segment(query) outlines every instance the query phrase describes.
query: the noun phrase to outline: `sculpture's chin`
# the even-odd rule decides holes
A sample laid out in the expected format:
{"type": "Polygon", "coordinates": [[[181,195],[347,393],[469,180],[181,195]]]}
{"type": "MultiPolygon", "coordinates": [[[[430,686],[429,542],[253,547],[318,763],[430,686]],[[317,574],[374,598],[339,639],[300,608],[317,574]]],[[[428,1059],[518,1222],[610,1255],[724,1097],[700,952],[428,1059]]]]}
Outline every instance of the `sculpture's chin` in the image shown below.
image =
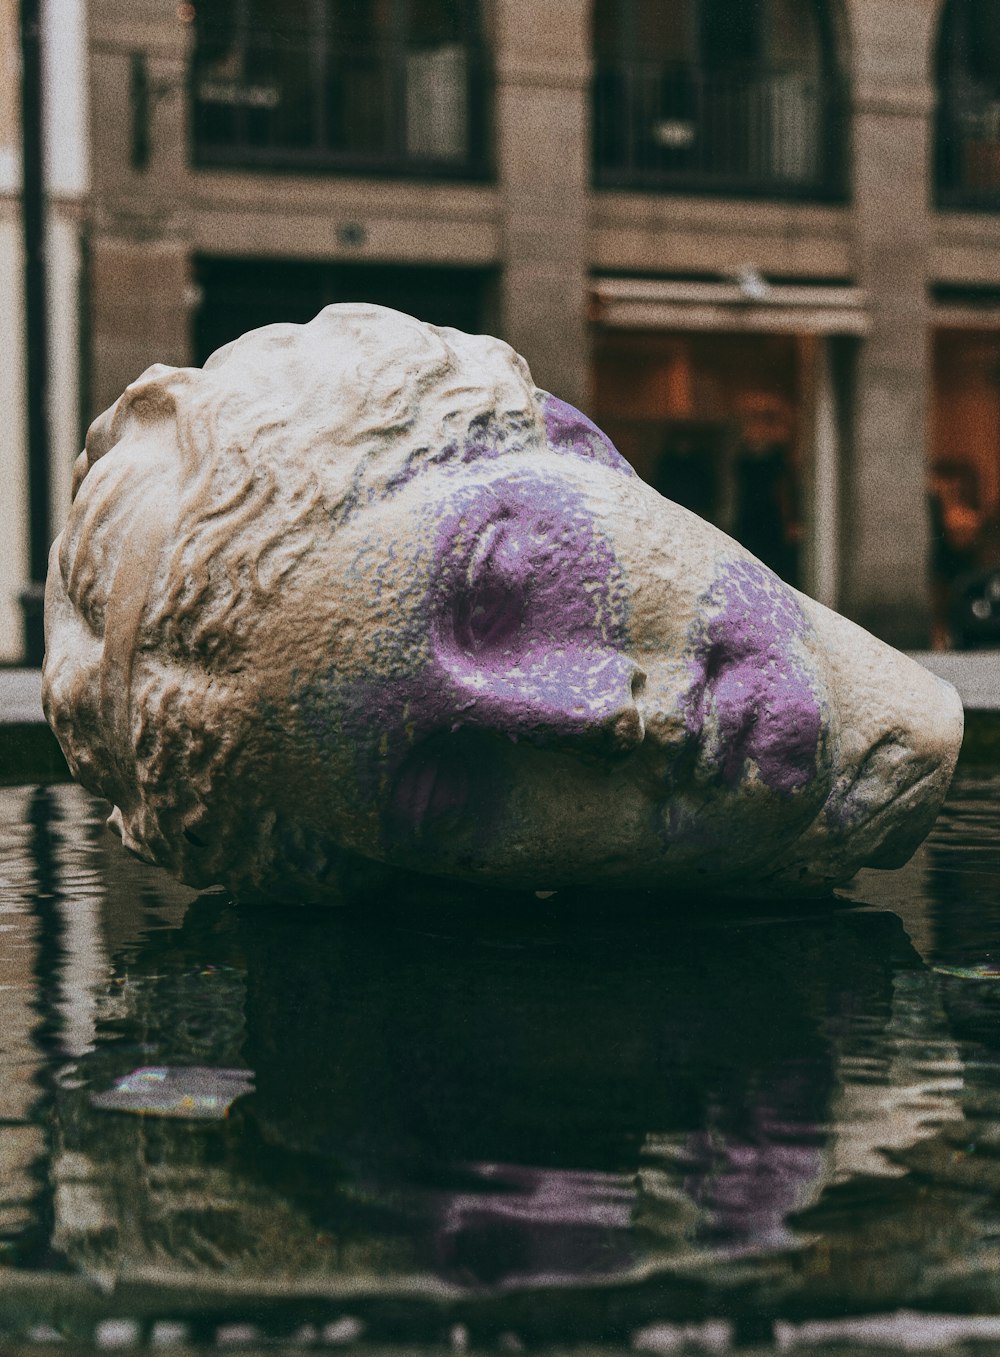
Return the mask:
{"type": "Polygon", "coordinates": [[[939,812],[943,796],[930,799],[925,797],[916,805],[905,821],[892,823],[884,837],[872,853],[861,865],[881,869],[893,869],[903,866],[912,856],[929,831],[939,812]]]}
{"type": "Polygon", "coordinates": [[[964,715],[957,691],[913,661],[816,604],[811,604],[817,627],[826,645],[840,716],[838,774],[821,813],[782,860],[770,882],[778,889],[814,893],[848,880],[860,867],[898,868],[911,857],[932,826],[947,793],[962,742],[964,715]]]}
{"type": "MultiPolygon", "coordinates": [[[[880,802],[862,822],[850,827],[872,845],[860,866],[890,869],[901,866],[908,861],[929,831],[940,810],[950,783],[958,750],[957,745],[952,752],[904,750],[902,764],[885,777],[882,787],[880,802]]],[[[873,781],[880,777],[876,765],[871,774],[873,781]]]]}

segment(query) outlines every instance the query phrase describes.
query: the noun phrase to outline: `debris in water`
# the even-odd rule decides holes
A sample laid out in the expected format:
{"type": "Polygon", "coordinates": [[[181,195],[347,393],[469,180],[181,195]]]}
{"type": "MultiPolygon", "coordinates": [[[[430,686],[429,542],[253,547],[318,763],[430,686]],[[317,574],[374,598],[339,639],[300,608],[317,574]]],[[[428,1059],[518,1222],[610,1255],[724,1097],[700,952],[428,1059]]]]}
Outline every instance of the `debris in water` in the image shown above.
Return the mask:
{"type": "Polygon", "coordinates": [[[91,1104],[98,1109],[174,1118],[208,1120],[225,1118],[234,1100],[253,1089],[253,1071],[194,1066],[139,1068],[118,1079],[111,1090],[91,1095],[91,1104]]]}

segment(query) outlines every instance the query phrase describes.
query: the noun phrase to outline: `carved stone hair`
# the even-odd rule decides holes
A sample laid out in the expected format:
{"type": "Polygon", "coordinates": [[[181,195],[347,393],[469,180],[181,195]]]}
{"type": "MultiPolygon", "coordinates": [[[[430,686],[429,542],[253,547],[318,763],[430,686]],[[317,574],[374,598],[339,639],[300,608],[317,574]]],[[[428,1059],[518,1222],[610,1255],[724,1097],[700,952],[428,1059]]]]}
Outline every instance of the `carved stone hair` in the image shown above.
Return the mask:
{"type": "Polygon", "coordinates": [[[525,450],[545,444],[542,399],[523,360],[501,340],[433,327],[377,306],[330,306],[307,325],[274,325],[247,334],[215,353],[200,370],[151,366],[91,428],[74,475],[74,510],[53,549],[47,599],[46,711],[78,780],[116,805],[112,821],[131,851],[158,862],[192,885],[205,886],[221,878],[262,888],[297,887],[293,862],[312,861],[298,887],[323,877],[315,857],[336,858],[334,844],[302,842],[308,830],[275,812],[257,793],[256,775],[284,756],[283,731],[263,728],[257,682],[244,662],[267,625],[267,602],[294,577],[298,565],[360,506],[392,493],[426,467],[525,450]]]}

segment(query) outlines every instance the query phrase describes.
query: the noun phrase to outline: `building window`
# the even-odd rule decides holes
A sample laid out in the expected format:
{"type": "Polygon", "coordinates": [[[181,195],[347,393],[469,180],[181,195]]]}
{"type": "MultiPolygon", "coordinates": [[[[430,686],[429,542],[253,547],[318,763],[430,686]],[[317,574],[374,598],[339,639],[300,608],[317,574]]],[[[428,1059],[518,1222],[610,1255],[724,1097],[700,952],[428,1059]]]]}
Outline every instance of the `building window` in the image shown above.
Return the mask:
{"type": "Polygon", "coordinates": [[[943,11],[937,54],[937,86],[938,94],[936,183],[938,203],[947,207],[994,210],[1000,209],[1000,0],[948,0],[943,11]]]}
{"type": "Polygon", "coordinates": [[[192,79],[193,149],[195,164],[474,178],[486,177],[489,64],[475,0],[282,0],[203,0],[197,7],[192,79]]]}
{"type": "Polygon", "coordinates": [[[836,59],[830,15],[820,0],[611,0],[598,0],[595,10],[594,175],[599,187],[836,200],[844,195],[847,97],[836,59]]]}

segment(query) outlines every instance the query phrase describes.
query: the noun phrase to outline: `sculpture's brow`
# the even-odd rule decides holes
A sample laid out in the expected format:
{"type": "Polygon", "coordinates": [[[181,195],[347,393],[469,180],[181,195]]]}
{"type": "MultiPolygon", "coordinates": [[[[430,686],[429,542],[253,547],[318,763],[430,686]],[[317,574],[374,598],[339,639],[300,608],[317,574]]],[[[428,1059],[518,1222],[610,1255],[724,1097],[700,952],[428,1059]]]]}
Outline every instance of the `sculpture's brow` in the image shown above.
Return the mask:
{"type": "Polygon", "coordinates": [[[471,585],[479,576],[488,565],[499,544],[507,514],[501,513],[492,517],[480,528],[469,555],[466,571],[466,578],[471,585]]]}
{"type": "Polygon", "coordinates": [[[401,489],[425,471],[467,466],[483,461],[492,461],[529,451],[537,445],[536,420],[527,412],[502,417],[491,411],[471,418],[464,434],[435,447],[423,444],[414,448],[407,454],[404,464],[386,481],[385,492],[391,494],[401,489]]]}

